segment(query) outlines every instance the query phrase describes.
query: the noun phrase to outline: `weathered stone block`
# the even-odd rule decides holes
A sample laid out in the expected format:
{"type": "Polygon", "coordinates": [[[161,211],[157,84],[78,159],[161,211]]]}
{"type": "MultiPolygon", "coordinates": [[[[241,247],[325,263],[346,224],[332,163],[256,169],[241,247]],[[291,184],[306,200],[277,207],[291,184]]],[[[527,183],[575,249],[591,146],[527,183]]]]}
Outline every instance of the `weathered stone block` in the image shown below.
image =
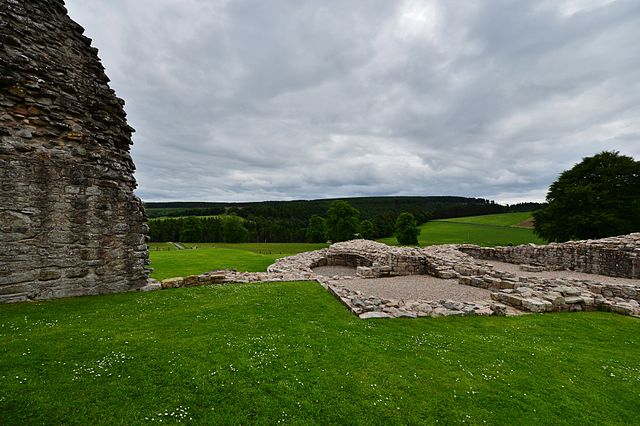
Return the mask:
{"type": "Polygon", "coordinates": [[[200,276],[196,275],[193,275],[185,277],[184,276],[182,286],[185,287],[189,287],[201,285],[201,280],[200,276]]]}
{"type": "Polygon", "coordinates": [[[509,305],[517,307],[523,306],[522,305],[524,299],[521,297],[516,295],[510,294],[505,294],[497,293],[501,295],[499,300],[509,305]]]}
{"type": "Polygon", "coordinates": [[[565,298],[558,292],[548,292],[542,297],[546,300],[552,303],[553,306],[560,306],[565,304],[565,298]]]}
{"type": "Polygon", "coordinates": [[[366,312],[359,315],[360,320],[361,319],[382,318],[392,318],[394,317],[390,314],[383,312],[376,312],[372,311],[370,312],[366,312]]]}
{"type": "Polygon", "coordinates": [[[183,281],[184,283],[184,278],[180,277],[177,277],[173,278],[169,278],[161,281],[161,285],[163,289],[172,288],[179,288],[184,286],[183,281]]]}
{"type": "Polygon", "coordinates": [[[28,293],[18,293],[16,294],[0,294],[0,303],[15,303],[24,302],[28,300],[28,293]]]}
{"type": "Polygon", "coordinates": [[[139,290],[145,292],[153,291],[162,289],[162,284],[159,282],[149,282],[148,284],[140,288],[139,290]]]}
{"type": "Polygon", "coordinates": [[[40,270],[39,274],[38,275],[38,279],[41,281],[47,281],[56,280],[62,277],[62,274],[57,270],[40,270]]]}
{"type": "Polygon", "coordinates": [[[371,278],[375,276],[374,270],[372,268],[361,266],[360,265],[357,269],[356,274],[361,277],[366,278],[371,278]]]}
{"type": "Polygon", "coordinates": [[[530,272],[541,272],[545,270],[544,266],[524,265],[520,265],[520,269],[521,271],[530,272]]]}
{"type": "Polygon", "coordinates": [[[551,302],[544,300],[533,298],[529,298],[522,301],[522,307],[530,311],[539,313],[544,312],[550,310],[552,306],[553,306],[551,302]]]}
{"type": "Polygon", "coordinates": [[[224,274],[206,274],[208,275],[203,275],[199,276],[199,285],[210,285],[219,284],[224,282],[226,277],[224,274]]]}

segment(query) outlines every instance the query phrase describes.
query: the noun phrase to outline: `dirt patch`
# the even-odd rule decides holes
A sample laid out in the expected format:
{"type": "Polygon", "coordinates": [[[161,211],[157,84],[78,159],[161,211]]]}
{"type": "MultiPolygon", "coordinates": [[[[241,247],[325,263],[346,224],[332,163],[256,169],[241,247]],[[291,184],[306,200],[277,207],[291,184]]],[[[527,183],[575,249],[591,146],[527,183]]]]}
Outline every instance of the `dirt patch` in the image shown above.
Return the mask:
{"type": "Polygon", "coordinates": [[[516,225],[514,225],[514,227],[521,228],[530,229],[534,229],[535,222],[533,217],[531,217],[516,225]]]}

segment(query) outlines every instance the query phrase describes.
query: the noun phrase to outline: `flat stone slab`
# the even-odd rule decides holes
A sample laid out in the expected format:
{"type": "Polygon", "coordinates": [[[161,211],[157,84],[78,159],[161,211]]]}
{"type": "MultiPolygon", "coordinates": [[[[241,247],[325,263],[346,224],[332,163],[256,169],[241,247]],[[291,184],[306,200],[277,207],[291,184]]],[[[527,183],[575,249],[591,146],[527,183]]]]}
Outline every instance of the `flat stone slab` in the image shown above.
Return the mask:
{"type": "Polygon", "coordinates": [[[392,318],[394,317],[390,314],[383,312],[378,312],[374,311],[372,312],[366,312],[359,315],[360,320],[361,319],[380,318],[392,318]]]}

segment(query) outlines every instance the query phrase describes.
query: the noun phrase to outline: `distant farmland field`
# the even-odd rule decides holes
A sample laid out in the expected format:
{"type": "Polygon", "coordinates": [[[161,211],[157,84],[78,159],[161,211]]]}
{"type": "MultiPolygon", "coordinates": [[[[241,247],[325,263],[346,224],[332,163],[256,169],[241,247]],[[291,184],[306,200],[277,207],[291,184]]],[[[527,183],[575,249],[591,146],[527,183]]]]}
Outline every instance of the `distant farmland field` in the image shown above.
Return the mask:
{"type": "MultiPolygon", "coordinates": [[[[469,243],[487,247],[511,244],[515,245],[531,243],[545,244],[545,241],[536,236],[531,229],[516,227],[532,217],[530,212],[519,213],[507,213],[437,220],[428,222],[420,226],[421,232],[419,239],[419,246],[445,244],[454,244],[469,243]]],[[[379,240],[387,244],[397,244],[395,238],[391,237],[379,240]]]]}

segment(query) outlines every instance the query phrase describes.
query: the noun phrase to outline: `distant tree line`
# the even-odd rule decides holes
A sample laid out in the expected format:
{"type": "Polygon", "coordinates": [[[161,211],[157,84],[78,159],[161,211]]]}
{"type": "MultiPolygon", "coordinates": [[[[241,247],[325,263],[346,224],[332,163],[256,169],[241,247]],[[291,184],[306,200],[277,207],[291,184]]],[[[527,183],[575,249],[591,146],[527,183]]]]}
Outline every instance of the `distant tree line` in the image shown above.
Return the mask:
{"type": "Polygon", "coordinates": [[[227,242],[231,243],[244,242],[249,239],[249,231],[246,225],[246,221],[241,217],[225,215],[222,216],[188,217],[151,219],[148,221],[149,229],[149,234],[153,242],[173,241],[186,242],[227,242]]]}
{"type": "MultiPolygon", "coordinates": [[[[320,222],[326,216],[331,205],[338,199],[304,201],[275,201],[251,203],[146,203],[146,210],[150,218],[149,223],[151,241],[214,242],[301,242],[334,240],[335,235],[326,235],[320,231],[320,222]]],[[[418,224],[435,219],[519,211],[492,201],[479,198],[451,197],[363,197],[343,199],[351,207],[358,211],[358,226],[354,233],[366,238],[378,238],[392,236],[396,229],[396,220],[401,212],[410,212],[418,224]]]]}
{"type": "MultiPolygon", "coordinates": [[[[329,206],[326,217],[315,215],[310,218],[306,233],[307,241],[312,242],[321,242],[328,241],[335,242],[344,241],[356,238],[373,239],[376,234],[375,225],[369,220],[360,220],[360,212],[345,201],[336,200],[329,206]]],[[[403,245],[417,245],[420,230],[413,215],[408,212],[401,212],[395,222],[395,235],[399,243],[403,245]]]]}

